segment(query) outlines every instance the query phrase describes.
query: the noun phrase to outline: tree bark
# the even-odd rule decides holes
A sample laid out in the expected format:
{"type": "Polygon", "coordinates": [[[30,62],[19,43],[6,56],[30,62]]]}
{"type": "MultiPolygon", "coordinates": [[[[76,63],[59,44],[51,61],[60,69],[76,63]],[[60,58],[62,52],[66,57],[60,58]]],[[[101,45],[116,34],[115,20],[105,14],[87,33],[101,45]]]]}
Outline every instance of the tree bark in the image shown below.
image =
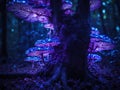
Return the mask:
{"type": "MultiPolygon", "coordinates": [[[[56,21],[58,26],[57,26],[58,28],[60,23],[60,27],[63,26],[63,29],[57,28],[59,32],[57,32],[61,40],[62,51],[63,51],[62,54],[63,55],[62,57],[65,57],[63,61],[62,59],[63,68],[64,67],[66,68],[66,72],[68,77],[78,79],[78,78],[85,79],[86,75],[87,67],[87,52],[89,44],[90,36],[89,38],[90,32],[89,17],[90,11],[89,4],[89,0],[78,0],[78,4],[76,12],[76,14],[72,16],[68,16],[64,14],[63,13],[61,9],[61,4],[62,0],[51,0],[51,4],[53,11],[53,15],[56,15],[56,17],[53,17],[57,20],[56,21]],[[55,2],[57,3],[54,3],[55,2]]],[[[61,57],[59,54],[58,57],[58,61],[61,61],[61,57]]],[[[61,50],[61,49],[57,49],[57,51],[61,50]]]]}

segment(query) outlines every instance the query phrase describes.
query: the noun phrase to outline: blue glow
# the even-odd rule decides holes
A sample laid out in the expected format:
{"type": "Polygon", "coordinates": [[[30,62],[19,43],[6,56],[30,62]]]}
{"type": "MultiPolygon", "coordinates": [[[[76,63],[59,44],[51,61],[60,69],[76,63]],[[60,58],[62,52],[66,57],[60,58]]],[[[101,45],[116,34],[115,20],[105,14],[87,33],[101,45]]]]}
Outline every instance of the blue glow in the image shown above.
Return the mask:
{"type": "Polygon", "coordinates": [[[26,50],[25,54],[28,54],[35,51],[46,51],[51,50],[52,52],[53,48],[51,47],[47,47],[43,46],[45,47],[34,47],[30,48],[27,50],[26,50]]]}
{"type": "Polygon", "coordinates": [[[103,8],[102,13],[106,13],[106,10],[104,9],[103,8]]]}
{"type": "Polygon", "coordinates": [[[105,15],[104,14],[103,19],[106,19],[108,17],[105,15]]]}
{"type": "Polygon", "coordinates": [[[88,54],[88,58],[90,61],[90,59],[95,61],[93,62],[99,62],[103,59],[102,58],[100,55],[96,54],[88,54]]]}
{"type": "Polygon", "coordinates": [[[120,31],[120,27],[118,26],[116,26],[116,30],[119,31],[120,31]]]}
{"type": "Polygon", "coordinates": [[[40,57],[33,56],[25,58],[25,61],[40,61],[42,59],[40,57]]]}
{"type": "Polygon", "coordinates": [[[97,17],[100,17],[100,14],[98,14],[97,17]]]}
{"type": "Polygon", "coordinates": [[[12,29],[11,28],[11,32],[14,32],[16,30],[12,29]]]}
{"type": "Polygon", "coordinates": [[[108,37],[104,35],[91,34],[89,35],[94,38],[98,38],[106,42],[108,42],[112,43],[113,41],[108,37]]]}
{"type": "Polygon", "coordinates": [[[104,2],[102,2],[102,5],[105,6],[107,4],[104,2]]]}

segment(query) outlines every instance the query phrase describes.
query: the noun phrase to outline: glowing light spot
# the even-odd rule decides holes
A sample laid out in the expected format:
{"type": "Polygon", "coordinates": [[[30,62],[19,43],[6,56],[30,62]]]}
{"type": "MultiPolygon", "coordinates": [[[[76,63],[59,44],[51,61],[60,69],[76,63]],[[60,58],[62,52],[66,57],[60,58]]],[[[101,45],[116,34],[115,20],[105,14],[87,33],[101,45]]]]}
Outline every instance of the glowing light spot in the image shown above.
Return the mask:
{"type": "Polygon", "coordinates": [[[97,17],[100,17],[100,14],[98,14],[97,17]]]}
{"type": "Polygon", "coordinates": [[[116,26],[116,30],[119,31],[120,31],[120,27],[118,26],[116,26]]]}
{"type": "Polygon", "coordinates": [[[105,15],[104,14],[103,19],[106,19],[108,17],[105,15]]]}
{"type": "Polygon", "coordinates": [[[12,29],[11,28],[11,32],[14,32],[16,30],[12,29]]]}
{"type": "Polygon", "coordinates": [[[106,10],[104,9],[103,8],[102,13],[106,13],[106,10]]]}
{"type": "Polygon", "coordinates": [[[101,4],[104,6],[107,4],[104,2],[101,4]]]}

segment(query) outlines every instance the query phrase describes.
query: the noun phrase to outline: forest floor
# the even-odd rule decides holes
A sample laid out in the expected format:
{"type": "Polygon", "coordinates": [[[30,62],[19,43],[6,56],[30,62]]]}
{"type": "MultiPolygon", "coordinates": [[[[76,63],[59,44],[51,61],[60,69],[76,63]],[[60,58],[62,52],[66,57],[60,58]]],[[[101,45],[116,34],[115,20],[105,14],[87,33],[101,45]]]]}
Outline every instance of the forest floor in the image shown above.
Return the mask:
{"type": "MultiPolygon", "coordinates": [[[[32,63],[21,61],[19,62],[11,62],[4,64],[0,64],[0,90],[63,90],[64,88],[62,84],[59,80],[52,84],[48,87],[45,87],[41,84],[47,79],[51,77],[49,76],[47,76],[42,73],[46,67],[42,64],[37,63],[33,63],[36,65],[32,68],[32,63]]],[[[113,67],[113,66],[108,65],[106,66],[102,64],[104,63],[97,62],[95,63],[91,61],[89,64],[89,69],[92,74],[96,77],[97,77],[98,81],[100,81],[100,83],[96,82],[97,81],[90,80],[86,82],[82,82],[79,80],[76,81],[71,79],[66,81],[69,83],[68,84],[71,89],[72,90],[114,90],[120,90],[120,71],[118,67],[117,69],[117,65],[113,67]]]]}

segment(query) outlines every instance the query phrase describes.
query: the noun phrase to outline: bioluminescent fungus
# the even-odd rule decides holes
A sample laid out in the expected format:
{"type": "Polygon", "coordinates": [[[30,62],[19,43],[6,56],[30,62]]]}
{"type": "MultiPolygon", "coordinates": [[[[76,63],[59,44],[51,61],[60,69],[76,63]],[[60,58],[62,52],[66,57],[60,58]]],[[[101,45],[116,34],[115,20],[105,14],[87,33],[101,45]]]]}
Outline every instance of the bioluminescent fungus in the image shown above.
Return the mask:
{"type": "Polygon", "coordinates": [[[101,0],[90,0],[90,11],[93,11],[97,9],[101,6],[101,0]]]}
{"type": "Polygon", "coordinates": [[[64,13],[67,15],[73,15],[74,13],[74,11],[70,9],[67,9],[67,11],[66,9],[64,13]]]}
{"type": "Polygon", "coordinates": [[[60,44],[60,42],[58,38],[51,38],[53,39],[48,38],[44,40],[38,40],[35,42],[35,46],[56,46],[60,44]]]}
{"type": "Polygon", "coordinates": [[[49,52],[49,54],[53,53],[54,50],[53,47],[43,46],[45,47],[35,47],[29,48],[26,52],[27,56],[34,57],[40,57],[43,63],[45,63],[44,59],[44,55],[47,54],[47,56],[49,52]]]}
{"type": "Polygon", "coordinates": [[[34,62],[39,62],[41,59],[42,58],[35,56],[30,57],[32,56],[25,58],[24,62],[25,61],[33,63],[32,64],[32,68],[34,68],[34,62]]]}
{"type": "Polygon", "coordinates": [[[32,62],[36,62],[41,60],[41,58],[36,56],[32,56],[25,58],[25,61],[32,62]]]}
{"type": "Polygon", "coordinates": [[[28,3],[28,0],[10,0],[14,3],[28,3]]]}
{"type": "Polygon", "coordinates": [[[102,58],[100,55],[96,54],[88,54],[88,61],[93,61],[95,64],[95,62],[99,62],[103,59],[102,58]]]}
{"type": "Polygon", "coordinates": [[[90,43],[88,51],[91,52],[99,52],[105,50],[110,50],[114,49],[115,46],[114,45],[112,40],[108,37],[104,35],[101,35],[91,34],[90,43]]]}
{"type": "Polygon", "coordinates": [[[25,53],[26,54],[29,56],[39,56],[44,53],[51,53],[55,50],[51,47],[47,47],[43,46],[45,47],[33,47],[28,49],[25,53]]]}
{"type": "Polygon", "coordinates": [[[28,0],[29,4],[36,6],[49,6],[50,4],[50,0],[28,0]]]}
{"type": "Polygon", "coordinates": [[[48,23],[49,21],[48,17],[44,16],[39,16],[38,19],[39,22],[44,23],[48,23]]]}
{"type": "Polygon", "coordinates": [[[44,25],[44,28],[54,30],[54,27],[52,23],[48,23],[44,25]]]}
{"type": "Polygon", "coordinates": [[[109,36],[103,35],[90,34],[91,38],[91,43],[93,40],[93,43],[95,38],[98,42],[98,40],[101,41],[112,43],[113,43],[113,40],[108,37],[109,36]],[[92,40],[92,38],[93,38],[93,39],[92,40]]]}
{"type": "Polygon", "coordinates": [[[52,16],[51,15],[51,10],[46,8],[34,8],[30,5],[28,5],[21,3],[15,3],[12,5],[8,5],[8,7],[7,5],[8,11],[13,12],[14,15],[26,21],[31,22],[36,22],[36,21],[44,23],[48,23],[49,19],[48,21],[48,17],[52,16]]]}
{"type": "Polygon", "coordinates": [[[73,5],[71,1],[66,0],[64,1],[63,2],[62,8],[63,10],[70,9],[71,9],[73,5]]]}

